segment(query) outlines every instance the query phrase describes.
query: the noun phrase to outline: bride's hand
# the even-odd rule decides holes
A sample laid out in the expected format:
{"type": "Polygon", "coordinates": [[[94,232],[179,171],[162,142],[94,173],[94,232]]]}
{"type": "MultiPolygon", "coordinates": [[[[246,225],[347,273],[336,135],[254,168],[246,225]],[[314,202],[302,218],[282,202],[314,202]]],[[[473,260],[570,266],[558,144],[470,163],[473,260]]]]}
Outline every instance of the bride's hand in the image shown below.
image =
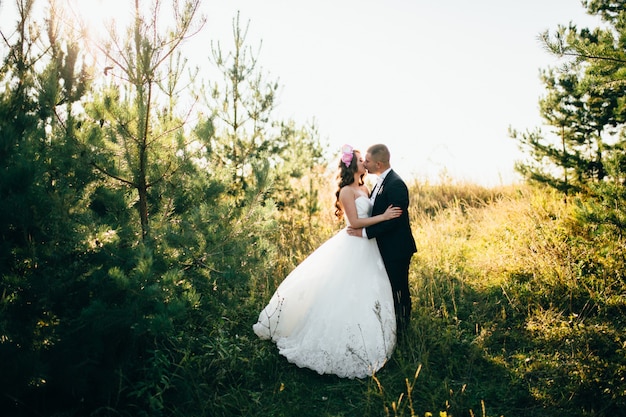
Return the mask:
{"type": "Polygon", "coordinates": [[[382,215],[384,220],[390,220],[399,217],[402,213],[402,209],[399,207],[394,207],[393,205],[389,205],[389,206],[386,210],[382,215]]]}

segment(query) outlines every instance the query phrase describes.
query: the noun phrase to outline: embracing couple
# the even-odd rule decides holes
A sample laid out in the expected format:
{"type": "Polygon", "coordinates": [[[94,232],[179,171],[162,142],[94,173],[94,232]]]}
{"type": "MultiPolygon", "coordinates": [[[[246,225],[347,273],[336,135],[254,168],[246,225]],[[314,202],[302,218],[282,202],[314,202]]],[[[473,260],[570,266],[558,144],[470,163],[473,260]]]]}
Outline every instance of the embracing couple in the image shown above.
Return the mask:
{"type": "Polygon", "coordinates": [[[389,150],[384,144],[370,146],[364,156],[349,145],[344,145],[338,168],[338,189],[336,193],[335,214],[347,222],[347,227],[329,239],[297,266],[281,283],[262,312],[252,330],[262,339],[271,339],[276,343],[281,355],[300,367],[309,368],[321,374],[332,374],[349,378],[371,376],[383,366],[392,354],[398,337],[406,330],[410,319],[411,305],[408,281],[410,260],[416,248],[410,225],[408,212],[409,198],[407,186],[397,173],[391,169],[389,150]],[[368,172],[379,178],[371,193],[363,182],[368,172]]]}

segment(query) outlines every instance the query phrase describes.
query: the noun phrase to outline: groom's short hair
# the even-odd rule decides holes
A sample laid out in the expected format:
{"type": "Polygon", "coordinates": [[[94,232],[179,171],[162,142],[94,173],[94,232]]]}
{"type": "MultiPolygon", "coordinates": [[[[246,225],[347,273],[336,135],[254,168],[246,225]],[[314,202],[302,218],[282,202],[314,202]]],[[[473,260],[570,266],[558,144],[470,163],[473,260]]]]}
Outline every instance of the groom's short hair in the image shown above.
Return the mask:
{"type": "Polygon", "coordinates": [[[386,145],[382,144],[376,144],[369,147],[367,152],[368,152],[373,160],[379,162],[386,164],[390,162],[390,153],[386,145]]]}

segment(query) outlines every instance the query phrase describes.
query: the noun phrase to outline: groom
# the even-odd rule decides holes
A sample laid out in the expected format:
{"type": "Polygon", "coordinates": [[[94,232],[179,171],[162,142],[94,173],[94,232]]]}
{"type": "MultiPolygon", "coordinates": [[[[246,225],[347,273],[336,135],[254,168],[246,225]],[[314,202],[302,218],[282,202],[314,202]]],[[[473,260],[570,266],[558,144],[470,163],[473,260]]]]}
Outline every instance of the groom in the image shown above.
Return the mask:
{"type": "Polygon", "coordinates": [[[398,335],[403,335],[408,325],[412,308],[408,281],[409,267],[412,255],[416,252],[416,246],[412,233],[408,215],[409,197],[407,186],[398,174],[390,168],[390,153],[386,145],[376,144],[368,149],[364,161],[364,165],[368,172],[378,176],[378,182],[372,191],[371,198],[373,202],[372,216],[380,214],[390,205],[402,208],[402,215],[397,218],[372,225],[362,229],[348,228],[348,233],[353,236],[362,236],[368,238],[376,238],[379,249],[392,287],[397,323],[397,329],[398,335]]]}

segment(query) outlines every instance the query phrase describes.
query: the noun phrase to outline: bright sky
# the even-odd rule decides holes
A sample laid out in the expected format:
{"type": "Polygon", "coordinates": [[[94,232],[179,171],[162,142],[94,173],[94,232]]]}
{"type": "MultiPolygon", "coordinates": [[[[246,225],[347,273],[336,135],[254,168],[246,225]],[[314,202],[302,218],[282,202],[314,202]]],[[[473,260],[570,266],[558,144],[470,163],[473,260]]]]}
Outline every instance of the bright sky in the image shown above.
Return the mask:
{"type": "Polygon", "coordinates": [[[447,0],[328,0],[306,1],[272,0],[221,0],[210,2],[208,30],[212,38],[223,39],[237,10],[241,10],[241,21],[250,20],[250,38],[263,38],[260,61],[282,84],[281,111],[297,120],[316,119],[321,133],[337,151],[346,142],[362,150],[374,143],[386,143],[392,152],[392,166],[404,177],[437,179],[443,170],[456,179],[492,185],[514,181],[513,161],[521,158],[516,142],[508,137],[509,125],[520,130],[533,129],[542,123],[538,110],[538,99],[543,94],[538,69],[558,65],[558,61],[546,52],[537,39],[539,33],[573,21],[579,26],[598,26],[577,0],[447,0]]]}
{"type": "MultiPolygon", "coordinates": [[[[250,23],[248,41],[254,48],[263,40],[259,63],[270,80],[278,79],[281,86],[278,111],[282,118],[291,118],[302,125],[314,119],[321,135],[339,155],[341,144],[348,143],[362,150],[375,143],[387,143],[392,155],[392,165],[403,177],[437,181],[442,172],[455,179],[493,185],[515,181],[514,161],[523,157],[508,134],[509,126],[523,131],[541,126],[537,101],[543,93],[538,71],[560,63],[543,49],[537,38],[540,33],[573,22],[580,27],[596,27],[598,20],[587,15],[579,0],[450,0],[446,1],[424,0],[206,0],[202,6],[209,22],[192,43],[196,57],[210,56],[210,41],[219,41],[227,51],[232,41],[232,22],[239,10],[242,24],[250,23]]],[[[105,6],[108,11],[119,16],[125,14],[124,9],[132,9],[133,0],[80,0],[81,5],[105,6]]],[[[0,0],[3,8],[13,0],[0,0]]],[[[100,8],[93,16],[105,15],[100,8]]]]}

